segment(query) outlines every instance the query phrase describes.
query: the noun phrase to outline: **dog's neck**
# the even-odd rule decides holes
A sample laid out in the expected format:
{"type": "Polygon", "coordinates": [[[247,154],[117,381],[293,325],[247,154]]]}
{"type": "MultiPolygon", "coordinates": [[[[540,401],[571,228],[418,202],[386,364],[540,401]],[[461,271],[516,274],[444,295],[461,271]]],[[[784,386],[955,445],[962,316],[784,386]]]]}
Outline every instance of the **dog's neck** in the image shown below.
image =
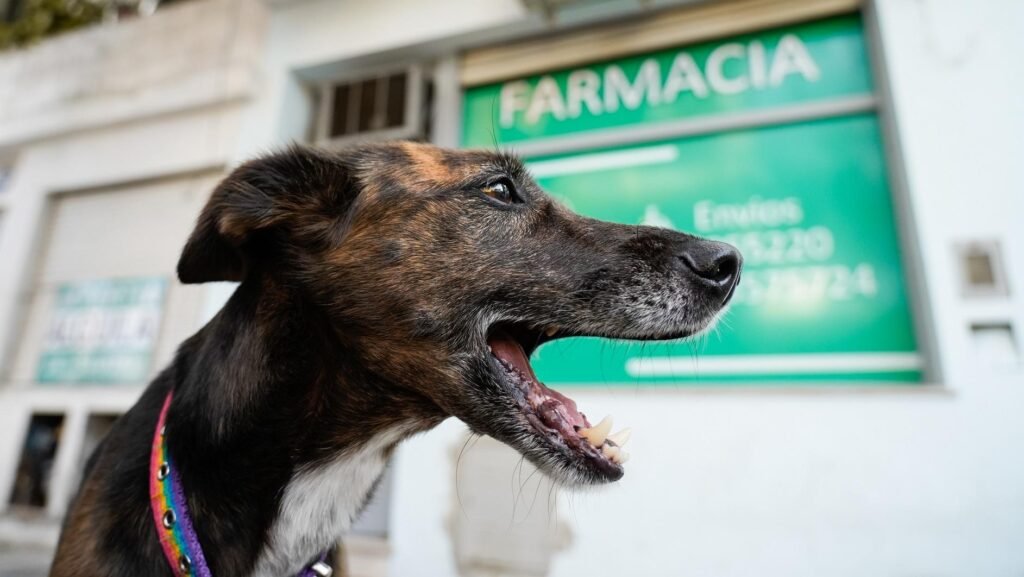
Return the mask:
{"type": "Polygon", "coordinates": [[[381,474],[392,449],[403,438],[437,424],[444,417],[432,403],[361,368],[360,351],[348,348],[318,306],[266,276],[243,282],[218,316],[184,345],[172,367],[175,396],[167,427],[168,448],[177,464],[202,545],[214,575],[273,575],[293,573],[322,549],[337,541],[361,510],[381,474]]]}

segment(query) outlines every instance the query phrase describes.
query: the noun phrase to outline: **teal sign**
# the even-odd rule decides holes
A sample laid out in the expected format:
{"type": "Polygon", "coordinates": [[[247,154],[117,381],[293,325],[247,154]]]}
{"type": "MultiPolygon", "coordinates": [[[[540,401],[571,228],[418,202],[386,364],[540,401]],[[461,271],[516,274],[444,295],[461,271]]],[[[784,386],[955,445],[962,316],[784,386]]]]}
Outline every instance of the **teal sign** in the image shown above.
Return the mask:
{"type": "Polygon", "coordinates": [[[108,279],[66,283],[58,287],[56,300],[37,369],[37,381],[41,383],[139,383],[148,377],[152,351],[157,340],[166,289],[166,279],[157,278],[108,279]]]}
{"type": "Polygon", "coordinates": [[[832,380],[911,381],[921,378],[916,350],[877,119],[870,113],[796,124],[759,128],[580,154],[532,159],[531,167],[540,184],[576,211],[598,218],[629,224],[645,224],[687,231],[736,244],[746,258],[743,278],[732,306],[719,328],[694,344],[653,344],[615,348],[595,339],[552,345],[541,350],[534,368],[551,382],[632,383],[639,381],[832,380]]]}
{"type": "Polygon", "coordinates": [[[465,95],[464,145],[475,147],[488,147],[545,138],[629,126],[644,125],[716,115],[725,115],[825,101],[844,96],[870,94],[872,87],[860,18],[849,16],[684,48],[670,50],[469,89],[465,95]]]}
{"type": "MultiPolygon", "coordinates": [[[[527,159],[537,182],[578,213],[610,221],[667,227],[733,243],[745,256],[744,275],[732,305],[715,330],[689,343],[618,343],[586,338],[552,342],[537,351],[534,366],[542,380],[554,384],[607,385],[731,383],[862,383],[921,382],[922,372],[906,288],[879,121],[873,111],[565,154],[527,159]]],[[[596,131],[626,132],[639,126],[705,116],[737,114],[775,106],[799,107],[842,97],[871,95],[871,85],[860,20],[850,16],[471,89],[466,93],[465,140],[468,145],[493,146],[492,129],[500,145],[596,131]],[[592,82],[580,96],[582,77],[592,82]]]]}

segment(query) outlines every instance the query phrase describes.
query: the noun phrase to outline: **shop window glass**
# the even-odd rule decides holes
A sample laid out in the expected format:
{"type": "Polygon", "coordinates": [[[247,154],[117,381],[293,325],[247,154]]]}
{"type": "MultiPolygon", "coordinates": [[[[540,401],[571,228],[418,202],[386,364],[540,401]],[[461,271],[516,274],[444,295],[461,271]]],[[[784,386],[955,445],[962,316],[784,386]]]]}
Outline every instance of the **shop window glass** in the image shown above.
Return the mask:
{"type": "Polygon", "coordinates": [[[14,486],[10,498],[10,504],[15,507],[29,509],[41,509],[46,506],[49,494],[51,475],[61,436],[65,416],[57,414],[33,414],[30,420],[16,474],[14,486]]]}

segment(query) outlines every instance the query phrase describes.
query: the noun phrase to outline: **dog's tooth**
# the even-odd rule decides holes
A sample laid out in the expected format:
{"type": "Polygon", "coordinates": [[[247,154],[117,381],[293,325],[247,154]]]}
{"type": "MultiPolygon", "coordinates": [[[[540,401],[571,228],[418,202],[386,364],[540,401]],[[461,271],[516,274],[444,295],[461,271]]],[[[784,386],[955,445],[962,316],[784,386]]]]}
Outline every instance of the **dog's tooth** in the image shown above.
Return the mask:
{"type": "Polygon", "coordinates": [[[628,460],[630,456],[627,452],[620,450],[620,451],[617,457],[618,457],[617,463],[621,465],[622,464],[623,464],[628,460]]]}
{"type": "Polygon", "coordinates": [[[551,337],[555,335],[558,330],[559,329],[555,326],[549,326],[545,331],[546,336],[551,337]]]}
{"type": "Polygon", "coordinates": [[[618,432],[608,436],[608,440],[612,442],[616,445],[620,447],[624,446],[629,440],[631,436],[631,428],[625,428],[618,432]]]}
{"type": "Polygon", "coordinates": [[[612,420],[610,416],[606,416],[605,418],[592,428],[580,430],[580,435],[584,437],[595,447],[601,447],[610,432],[612,425],[612,420]]]}
{"type": "Polygon", "coordinates": [[[621,451],[618,447],[611,445],[605,444],[602,448],[602,452],[605,457],[617,463],[619,455],[621,451]]]}

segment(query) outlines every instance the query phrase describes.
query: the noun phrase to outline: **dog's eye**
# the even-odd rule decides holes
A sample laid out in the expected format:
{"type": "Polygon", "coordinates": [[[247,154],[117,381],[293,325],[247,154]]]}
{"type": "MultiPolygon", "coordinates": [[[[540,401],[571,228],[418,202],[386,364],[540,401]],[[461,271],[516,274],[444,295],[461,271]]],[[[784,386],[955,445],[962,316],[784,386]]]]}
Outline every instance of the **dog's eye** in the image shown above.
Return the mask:
{"type": "Polygon", "coordinates": [[[505,179],[501,179],[487,185],[480,190],[488,196],[498,201],[506,204],[510,204],[516,201],[515,191],[511,181],[505,179]]]}

